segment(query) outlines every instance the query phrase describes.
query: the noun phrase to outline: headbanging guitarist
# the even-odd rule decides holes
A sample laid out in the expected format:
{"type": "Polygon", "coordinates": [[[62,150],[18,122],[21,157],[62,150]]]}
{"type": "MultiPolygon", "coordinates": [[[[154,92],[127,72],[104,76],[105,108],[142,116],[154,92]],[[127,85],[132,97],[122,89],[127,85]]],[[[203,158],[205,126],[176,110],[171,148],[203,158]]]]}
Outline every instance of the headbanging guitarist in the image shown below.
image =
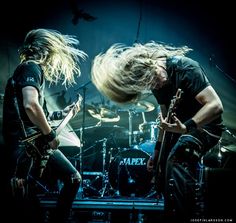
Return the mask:
{"type": "MultiPolygon", "coordinates": [[[[136,43],[131,46],[126,46],[119,44],[112,45],[106,52],[98,54],[94,59],[92,69],[92,80],[95,85],[101,92],[112,100],[119,103],[134,103],[139,99],[143,92],[151,90],[161,108],[160,121],[160,128],[158,140],[153,156],[146,165],[150,172],[158,159],[158,154],[162,141],[162,131],[173,134],[167,134],[167,138],[162,160],[160,161],[162,170],[163,177],[165,205],[165,210],[173,214],[173,221],[183,222],[196,215],[198,211],[194,201],[194,188],[196,176],[193,170],[197,161],[201,159],[201,156],[217,144],[222,134],[223,128],[221,115],[223,111],[223,107],[220,99],[208,79],[204,70],[200,64],[192,59],[184,56],[193,49],[186,46],[177,47],[152,41],[144,44],[136,43]],[[166,118],[167,112],[172,99],[178,89],[182,89],[181,99],[178,104],[177,108],[171,118],[171,122],[166,118]]],[[[166,222],[171,222],[171,218],[166,222]]]]}
{"type": "Polygon", "coordinates": [[[42,170],[42,164],[46,164],[43,167],[42,178],[52,181],[52,178],[45,177],[50,173],[52,177],[59,179],[63,182],[57,202],[57,207],[55,212],[51,217],[50,222],[65,222],[70,210],[73,201],[77,193],[81,179],[80,173],[76,169],[58,148],[59,142],[56,132],[50,125],[50,121],[62,119],[73,109],[73,116],[81,109],[74,104],[61,111],[53,112],[48,112],[44,96],[45,82],[47,81],[51,84],[58,84],[59,82],[68,87],[75,83],[75,74],[80,75],[80,69],[79,65],[80,59],[85,59],[87,55],[82,51],[77,48],[79,42],[74,36],[64,35],[55,30],[45,29],[36,29],[28,32],[20,49],[19,48],[20,63],[16,68],[12,77],[10,77],[6,85],[3,109],[3,133],[6,150],[8,176],[6,180],[12,193],[9,196],[6,202],[13,202],[9,204],[11,209],[12,215],[22,222],[41,222],[36,214],[40,212],[37,210],[34,212],[30,209],[34,206],[26,202],[31,200],[25,195],[29,171],[33,171],[36,173],[42,170]],[[39,138],[41,142],[34,145],[43,155],[45,162],[33,162],[33,155],[29,150],[29,143],[23,140],[33,134],[39,132],[41,136],[39,138]],[[48,154],[47,151],[54,151],[48,154]]]}

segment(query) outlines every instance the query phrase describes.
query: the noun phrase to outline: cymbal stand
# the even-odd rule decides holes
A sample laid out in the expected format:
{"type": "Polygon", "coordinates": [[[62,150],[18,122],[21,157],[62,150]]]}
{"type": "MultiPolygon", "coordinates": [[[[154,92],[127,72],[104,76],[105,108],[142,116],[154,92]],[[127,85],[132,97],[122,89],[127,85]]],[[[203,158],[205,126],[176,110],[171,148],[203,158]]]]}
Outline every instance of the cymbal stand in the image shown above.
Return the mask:
{"type": "Polygon", "coordinates": [[[132,125],[133,115],[135,112],[131,109],[128,110],[129,118],[129,136],[128,134],[129,138],[129,147],[131,147],[133,143],[132,141],[133,139],[133,130],[132,125]]]}
{"type": "Polygon", "coordinates": [[[103,175],[102,184],[102,188],[99,192],[101,197],[104,197],[105,192],[106,192],[109,181],[108,178],[108,172],[106,168],[106,155],[107,145],[106,147],[107,141],[109,139],[105,138],[101,141],[103,141],[102,146],[102,152],[103,156],[102,163],[103,161],[102,170],[103,175]]]}
{"type": "MultiPolygon", "coordinates": [[[[84,179],[83,172],[83,156],[82,158],[83,153],[83,149],[84,141],[83,137],[85,126],[85,108],[86,94],[86,90],[87,90],[86,86],[92,82],[90,81],[88,81],[88,82],[84,84],[77,89],[78,90],[82,89],[83,91],[83,107],[82,112],[83,116],[82,121],[82,125],[80,133],[80,142],[81,142],[79,158],[80,159],[79,166],[81,177],[83,182],[83,177],[84,179]]],[[[82,182],[78,190],[77,197],[79,198],[83,198],[83,184],[82,182]]]]}
{"type": "Polygon", "coordinates": [[[146,123],[145,113],[143,111],[142,113],[143,123],[146,123]]]}

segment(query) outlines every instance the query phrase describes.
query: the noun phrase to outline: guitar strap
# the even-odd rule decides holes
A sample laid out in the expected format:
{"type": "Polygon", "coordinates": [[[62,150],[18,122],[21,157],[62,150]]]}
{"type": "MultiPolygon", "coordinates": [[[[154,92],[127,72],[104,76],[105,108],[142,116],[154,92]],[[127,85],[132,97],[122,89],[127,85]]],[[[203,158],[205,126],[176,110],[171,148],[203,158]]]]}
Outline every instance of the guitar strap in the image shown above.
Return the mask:
{"type": "MultiPolygon", "coordinates": [[[[18,118],[22,133],[23,133],[23,137],[26,138],[29,136],[27,133],[24,123],[21,117],[19,106],[19,105],[16,92],[16,87],[15,82],[12,76],[11,81],[11,82],[13,89],[13,93],[14,107],[15,107],[18,118]]],[[[35,157],[36,153],[35,153],[37,149],[34,147],[33,149],[32,146],[34,145],[30,144],[25,144],[25,149],[28,156],[32,158],[33,157],[35,157]]]]}
{"type": "MultiPolygon", "coordinates": [[[[17,173],[19,166],[19,159],[21,158],[21,154],[20,156],[17,160],[17,164],[16,166],[14,175],[10,180],[11,189],[13,197],[17,196],[22,198],[26,196],[28,196],[28,186],[26,182],[28,181],[28,177],[27,175],[26,179],[19,178],[17,177],[17,173]]],[[[24,123],[21,117],[19,106],[17,98],[15,82],[12,76],[11,81],[11,83],[13,91],[13,93],[14,107],[15,107],[19,122],[22,132],[24,137],[27,137],[27,133],[25,128],[24,123]]],[[[31,169],[33,164],[33,160],[31,159],[30,163],[29,161],[29,166],[28,173],[29,173],[31,169]]]]}
{"type": "Polygon", "coordinates": [[[27,137],[27,133],[25,129],[24,123],[21,117],[20,112],[19,106],[16,93],[15,81],[14,80],[12,76],[11,81],[11,82],[13,89],[13,96],[14,104],[18,117],[22,132],[23,132],[24,137],[27,137]]]}

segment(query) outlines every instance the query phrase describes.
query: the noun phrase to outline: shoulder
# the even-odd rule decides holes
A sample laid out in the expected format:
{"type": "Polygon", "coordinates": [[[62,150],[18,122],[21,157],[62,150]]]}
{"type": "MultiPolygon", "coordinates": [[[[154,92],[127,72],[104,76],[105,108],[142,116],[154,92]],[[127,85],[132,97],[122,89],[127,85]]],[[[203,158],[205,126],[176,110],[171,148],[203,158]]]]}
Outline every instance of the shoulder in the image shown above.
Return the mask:
{"type": "Polygon", "coordinates": [[[42,84],[43,80],[43,73],[41,68],[40,65],[32,61],[27,61],[18,65],[18,66],[15,71],[13,76],[14,80],[18,83],[19,86],[25,86],[34,84],[35,85],[39,86],[42,84]]]}
{"type": "Polygon", "coordinates": [[[21,62],[23,63],[19,64],[18,69],[23,70],[27,70],[25,71],[30,70],[36,72],[40,72],[42,71],[40,65],[35,62],[31,60],[32,61],[21,62]]]}
{"type": "Polygon", "coordinates": [[[195,60],[191,58],[184,56],[174,56],[169,58],[168,57],[168,62],[170,66],[172,65],[173,67],[173,65],[180,69],[184,69],[196,67],[200,67],[199,63],[195,60]]]}

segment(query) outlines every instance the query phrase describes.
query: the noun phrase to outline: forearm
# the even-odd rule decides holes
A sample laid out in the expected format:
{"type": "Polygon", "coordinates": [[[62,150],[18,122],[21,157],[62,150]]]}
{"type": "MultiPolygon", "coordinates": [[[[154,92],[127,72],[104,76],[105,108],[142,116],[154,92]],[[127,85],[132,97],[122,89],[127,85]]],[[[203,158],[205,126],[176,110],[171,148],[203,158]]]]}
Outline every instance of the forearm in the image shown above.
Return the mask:
{"type": "Polygon", "coordinates": [[[213,90],[212,86],[209,86],[203,90],[196,96],[196,100],[201,104],[203,105],[201,109],[192,117],[192,120],[196,123],[197,127],[200,127],[204,125],[209,123],[217,118],[222,114],[223,110],[223,106],[221,101],[214,89],[213,90]]]}
{"type": "Polygon", "coordinates": [[[209,123],[217,118],[222,114],[223,110],[223,108],[221,104],[213,101],[213,102],[205,104],[192,118],[192,120],[196,123],[197,127],[200,127],[204,125],[209,123]]]}
{"type": "Polygon", "coordinates": [[[38,103],[34,103],[34,104],[27,105],[25,106],[25,110],[29,118],[33,124],[39,128],[41,132],[45,135],[49,134],[51,130],[51,128],[47,120],[42,108],[38,103]]]}

